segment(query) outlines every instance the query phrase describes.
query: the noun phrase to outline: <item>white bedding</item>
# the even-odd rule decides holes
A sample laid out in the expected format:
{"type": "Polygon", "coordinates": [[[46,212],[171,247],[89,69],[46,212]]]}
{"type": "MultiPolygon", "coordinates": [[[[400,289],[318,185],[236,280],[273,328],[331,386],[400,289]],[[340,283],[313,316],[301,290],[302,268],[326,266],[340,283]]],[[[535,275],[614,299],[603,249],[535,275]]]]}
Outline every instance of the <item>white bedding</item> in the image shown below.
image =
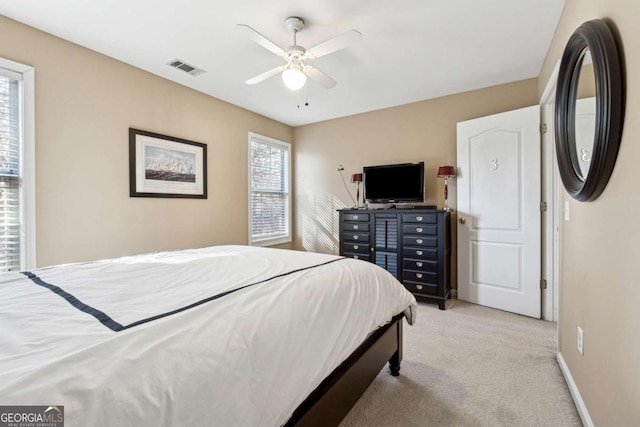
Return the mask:
{"type": "Polygon", "coordinates": [[[74,264],[34,270],[35,281],[18,272],[0,274],[0,405],[65,405],[66,426],[276,426],[283,425],[301,401],[373,331],[403,311],[411,324],[415,315],[415,299],[389,273],[370,263],[328,255],[240,246],[215,247],[153,254],[82,264],[74,264]],[[261,282],[207,302],[213,295],[261,282]],[[60,294],[78,299],[74,306],[60,294]]]}

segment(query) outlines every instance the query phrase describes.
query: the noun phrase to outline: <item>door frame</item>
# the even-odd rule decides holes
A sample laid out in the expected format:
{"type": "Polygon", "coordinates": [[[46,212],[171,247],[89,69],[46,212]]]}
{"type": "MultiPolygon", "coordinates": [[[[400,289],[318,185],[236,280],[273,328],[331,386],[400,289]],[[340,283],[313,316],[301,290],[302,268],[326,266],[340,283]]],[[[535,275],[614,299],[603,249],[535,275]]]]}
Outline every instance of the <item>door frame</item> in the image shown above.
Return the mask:
{"type": "Polygon", "coordinates": [[[542,257],[541,261],[542,277],[547,280],[547,288],[542,291],[542,319],[549,321],[559,321],[560,273],[560,252],[562,225],[562,189],[555,151],[555,136],[554,117],[556,89],[560,64],[559,59],[546,83],[545,88],[540,98],[541,124],[546,124],[546,132],[541,134],[542,157],[542,200],[547,203],[547,209],[542,216],[542,257]]]}

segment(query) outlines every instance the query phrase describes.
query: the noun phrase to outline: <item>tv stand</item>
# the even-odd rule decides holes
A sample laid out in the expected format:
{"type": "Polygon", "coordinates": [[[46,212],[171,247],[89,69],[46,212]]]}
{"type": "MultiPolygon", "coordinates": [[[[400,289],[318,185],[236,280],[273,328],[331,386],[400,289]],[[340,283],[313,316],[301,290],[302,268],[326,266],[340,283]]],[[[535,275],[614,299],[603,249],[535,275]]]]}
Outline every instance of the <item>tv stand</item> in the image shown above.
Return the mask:
{"type": "Polygon", "coordinates": [[[340,255],[372,262],[384,268],[397,278],[418,299],[438,303],[440,309],[445,310],[445,302],[450,296],[450,212],[442,210],[438,210],[433,206],[410,206],[379,209],[347,209],[339,210],[340,222],[340,255]]]}

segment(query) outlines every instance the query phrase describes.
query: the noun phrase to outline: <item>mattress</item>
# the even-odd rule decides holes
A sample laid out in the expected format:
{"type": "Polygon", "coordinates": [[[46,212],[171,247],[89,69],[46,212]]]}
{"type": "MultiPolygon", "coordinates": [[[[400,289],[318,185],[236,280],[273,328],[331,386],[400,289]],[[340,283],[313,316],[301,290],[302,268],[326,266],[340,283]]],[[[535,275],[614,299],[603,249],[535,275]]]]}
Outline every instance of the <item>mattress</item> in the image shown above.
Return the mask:
{"type": "Polygon", "coordinates": [[[297,407],[372,331],[389,322],[394,315],[404,312],[409,323],[414,323],[416,301],[386,270],[366,262],[329,255],[242,246],[221,246],[166,252],[38,269],[21,273],[13,272],[0,275],[0,405],[64,405],[66,426],[282,426],[297,407]]]}

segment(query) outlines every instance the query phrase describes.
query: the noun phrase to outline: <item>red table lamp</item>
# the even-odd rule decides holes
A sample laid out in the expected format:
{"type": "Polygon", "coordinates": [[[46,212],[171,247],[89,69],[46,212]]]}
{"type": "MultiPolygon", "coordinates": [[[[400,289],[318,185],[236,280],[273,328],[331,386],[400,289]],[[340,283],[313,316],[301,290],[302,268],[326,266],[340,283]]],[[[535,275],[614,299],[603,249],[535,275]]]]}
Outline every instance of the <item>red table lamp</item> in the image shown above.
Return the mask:
{"type": "Polygon", "coordinates": [[[456,178],[455,166],[440,166],[438,169],[437,177],[444,178],[445,185],[444,188],[444,211],[448,211],[452,210],[448,206],[448,178],[456,178]]]}
{"type": "Polygon", "coordinates": [[[355,209],[359,208],[359,204],[360,194],[359,189],[361,181],[362,183],[363,178],[363,174],[361,173],[356,173],[351,175],[351,182],[357,184],[356,200],[356,204],[355,209]]]}

